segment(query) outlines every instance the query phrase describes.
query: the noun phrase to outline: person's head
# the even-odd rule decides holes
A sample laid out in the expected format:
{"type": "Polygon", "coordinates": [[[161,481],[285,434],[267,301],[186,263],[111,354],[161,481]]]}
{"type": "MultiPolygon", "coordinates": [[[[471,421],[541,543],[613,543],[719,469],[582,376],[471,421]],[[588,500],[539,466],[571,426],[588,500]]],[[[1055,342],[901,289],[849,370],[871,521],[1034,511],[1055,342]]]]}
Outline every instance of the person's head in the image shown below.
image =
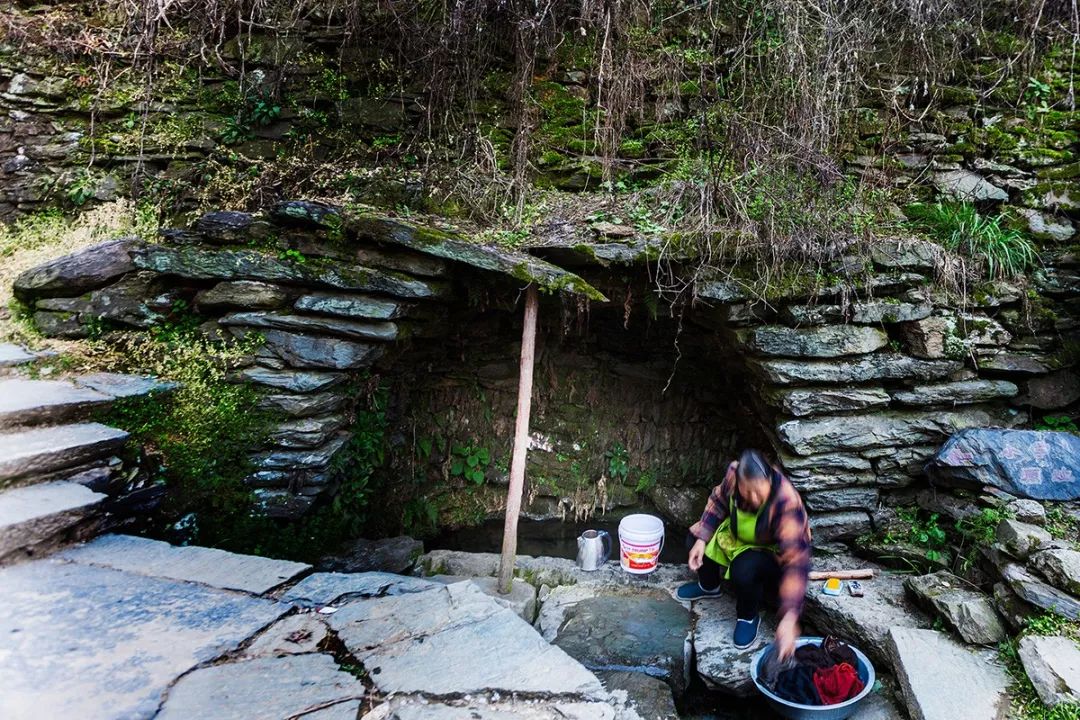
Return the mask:
{"type": "Polygon", "coordinates": [[[740,455],[736,472],[739,493],[744,500],[754,507],[760,507],[768,498],[771,488],[771,476],[770,465],[764,455],[757,449],[746,449],[740,455]]]}

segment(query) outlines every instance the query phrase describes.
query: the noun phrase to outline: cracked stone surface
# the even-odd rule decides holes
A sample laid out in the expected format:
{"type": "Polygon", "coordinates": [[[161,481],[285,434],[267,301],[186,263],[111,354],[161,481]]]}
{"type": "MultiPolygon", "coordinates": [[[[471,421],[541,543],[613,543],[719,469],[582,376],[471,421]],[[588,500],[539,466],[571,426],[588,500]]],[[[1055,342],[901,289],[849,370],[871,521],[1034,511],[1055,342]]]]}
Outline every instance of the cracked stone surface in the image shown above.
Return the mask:
{"type": "Polygon", "coordinates": [[[190,720],[196,718],[212,718],[216,720],[249,720],[253,718],[281,719],[299,716],[311,718],[311,711],[347,702],[346,708],[355,707],[366,691],[358,678],[340,670],[332,657],[325,654],[306,654],[274,658],[261,658],[200,668],[182,677],[171,690],[156,720],[190,720]]]}
{"type": "Polygon", "coordinates": [[[184,547],[173,546],[165,542],[127,535],[105,535],[87,544],[62,552],[60,557],[74,562],[110,567],[128,572],[199,583],[221,588],[262,594],[309,569],[311,565],[249,555],[242,555],[212,548],[192,546],[184,547]]]}
{"type": "Polygon", "coordinates": [[[320,606],[334,604],[341,600],[399,595],[424,591],[440,585],[429,580],[380,572],[351,574],[347,573],[317,573],[310,575],[282,593],[280,601],[310,606],[320,606]]]}
{"type": "Polygon", "coordinates": [[[328,622],[353,655],[365,665],[378,689],[386,693],[468,694],[489,691],[569,695],[597,699],[604,695],[598,679],[558,647],[552,646],[511,610],[501,606],[468,581],[401,596],[387,596],[350,603],[328,617],[328,622]]]}
{"type": "Polygon", "coordinates": [[[287,605],[194,584],[121,572],[110,568],[45,560],[0,569],[0,585],[4,590],[4,605],[0,617],[0,636],[5,639],[0,655],[0,715],[7,720],[40,720],[44,718],[77,718],[81,720],[150,718],[157,712],[167,688],[182,673],[231,651],[289,610],[287,605]]]}

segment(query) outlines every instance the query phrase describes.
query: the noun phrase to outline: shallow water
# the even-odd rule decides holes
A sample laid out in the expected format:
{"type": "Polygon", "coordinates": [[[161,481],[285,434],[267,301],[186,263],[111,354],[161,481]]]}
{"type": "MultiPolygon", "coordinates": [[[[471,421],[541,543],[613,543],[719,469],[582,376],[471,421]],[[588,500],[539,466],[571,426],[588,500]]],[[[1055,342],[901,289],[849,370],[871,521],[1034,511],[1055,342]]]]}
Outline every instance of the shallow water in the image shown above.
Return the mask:
{"type": "MultiPolygon", "coordinates": [[[[575,560],[577,550],[577,539],[583,531],[590,529],[607,531],[612,537],[613,545],[617,545],[618,520],[601,517],[582,523],[555,520],[539,521],[520,520],[518,528],[518,545],[516,552],[520,555],[561,557],[575,560]]],[[[493,519],[473,527],[447,531],[425,542],[427,549],[442,549],[475,552],[500,552],[503,532],[503,519],[493,519]]],[[[661,563],[684,564],[688,555],[685,546],[686,529],[665,524],[666,535],[660,558],[661,563]]],[[[617,560],[618,554],[617,547],[613,547],[612,558],[617,560]]]]}

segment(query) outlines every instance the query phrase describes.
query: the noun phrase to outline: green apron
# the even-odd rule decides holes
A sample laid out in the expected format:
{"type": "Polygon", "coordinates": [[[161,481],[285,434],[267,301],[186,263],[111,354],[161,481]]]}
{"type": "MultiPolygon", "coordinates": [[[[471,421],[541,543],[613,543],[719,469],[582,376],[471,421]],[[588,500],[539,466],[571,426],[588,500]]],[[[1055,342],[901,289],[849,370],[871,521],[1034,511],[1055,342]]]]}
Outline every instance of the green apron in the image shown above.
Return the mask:
{"type": "Polygon", "coordinates": [[[730,580],[730,565],[738,555],[746,550],[757,549],[776,551],[776,545],[761,545],[756,543],[756,525],[759,517],[769,503],[764,504],[753,514],[742,511],[735,513],[734,508],[735,501],[733,496],[730,501],[729,514],[716,530],[705,548],[705,555],[726,568],[725,579],[730,580]],[[731,533],[731,518],[734,514],[738,518],[735,536],[731,533]]]}

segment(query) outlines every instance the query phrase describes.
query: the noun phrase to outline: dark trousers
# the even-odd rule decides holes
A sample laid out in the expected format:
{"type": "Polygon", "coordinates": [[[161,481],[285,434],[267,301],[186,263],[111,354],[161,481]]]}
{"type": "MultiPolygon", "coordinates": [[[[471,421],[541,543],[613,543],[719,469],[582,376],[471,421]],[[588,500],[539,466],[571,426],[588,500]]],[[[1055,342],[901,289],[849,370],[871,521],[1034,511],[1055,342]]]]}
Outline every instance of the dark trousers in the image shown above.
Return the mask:
{"type": "MultiPolygon", "coordinates": [[[[757,616],[767,602],[775,602],[780,578],[780,570],[777,556],[773,551],[757,549],[740,552],[731,565],[731,583],[736,599],[736,613],[738,618],[751,619],[757,616]]],[[[720,587],[726,571],[724,566],[705,556],[701,567],[698,571],[699,582],[704,590],[714,590],[720,587]]],[[[696,539],[691,536],[688,541],[691,546],[696,539]]]]}

